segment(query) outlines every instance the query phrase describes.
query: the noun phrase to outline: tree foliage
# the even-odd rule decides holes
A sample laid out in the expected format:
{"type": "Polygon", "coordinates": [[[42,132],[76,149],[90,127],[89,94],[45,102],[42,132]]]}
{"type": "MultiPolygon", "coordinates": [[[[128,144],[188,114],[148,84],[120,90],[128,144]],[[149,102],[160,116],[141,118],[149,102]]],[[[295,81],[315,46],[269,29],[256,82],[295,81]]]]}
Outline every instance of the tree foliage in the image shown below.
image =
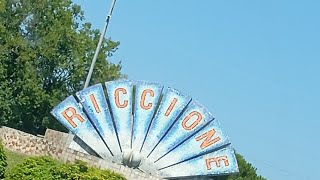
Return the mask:
{"type": "Polygon", "coordinates": [[[258,175],[257,174],[257,169],[250,164],[251,163],[246,162],[246,160],[240,154],[236,154],[236,156],[239,168],[239,173],[235,175],[225,176],[215,178],[215,180],[266,180],[266,179],[258,175]]]}
{"type": "MultiPolygon", "coordinates": [[[[60,130],[63,129],[61,125],[49,115],[50,110],[59,102],[69,95],[73,94],[83,88],[84,83],[100,34],[99,30],[91,29],[91,23],[84,23],[84,15],[79,5],[74,4],[69,0],[0,0],[0,116],[0,125],[5,125],[35,134],[44,132],[47,127],[60,130]]],[[[105,39],[100,52],[92,79],[92,83],[102,82],[121,78],[121,64],[114,64],[107,61],[107,57],[112,55],[117,49],[119,43],[105,39]]]]}

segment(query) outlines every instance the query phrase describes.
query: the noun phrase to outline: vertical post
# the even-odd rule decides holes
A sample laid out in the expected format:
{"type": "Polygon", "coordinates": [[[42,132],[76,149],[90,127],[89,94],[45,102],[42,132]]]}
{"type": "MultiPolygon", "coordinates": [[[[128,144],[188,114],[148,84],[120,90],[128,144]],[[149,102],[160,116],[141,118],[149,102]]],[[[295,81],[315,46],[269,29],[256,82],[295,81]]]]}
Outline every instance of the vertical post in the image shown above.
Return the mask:
{"type": "MultiPolygon", "coordinates": [[[[113,11],[113,10],[115,6],[116,0],[112,0],[111,8],[110,9],[108,15],[107,15],[105,24],[101,34],[100,37],[98,44],[95,51],[94,57],[93,57],[91,65],[85,82],[84,87],[85,88],[87,88],[89,85],[92,75],[95,64],[99,53],[101,48],[102,43],[104,38],[110,21],[113,11]]],[[[69,134],[72,134],[71,130],[70,132],[69,130],[69,134]]]]}
{"type": "Polygon", "coordinates": [[[101,48],[102,43],[108,27],[113,11],[113,10],[115,6],[116,0],[113,0],[111,6],[111,7],[108,14],[106,18],[106,21],[101,35],[94,55],[89,71],[84,85],[84,88],[87,88],[89,85],[92,75],[95,64],[99,53],[101,48]]]}

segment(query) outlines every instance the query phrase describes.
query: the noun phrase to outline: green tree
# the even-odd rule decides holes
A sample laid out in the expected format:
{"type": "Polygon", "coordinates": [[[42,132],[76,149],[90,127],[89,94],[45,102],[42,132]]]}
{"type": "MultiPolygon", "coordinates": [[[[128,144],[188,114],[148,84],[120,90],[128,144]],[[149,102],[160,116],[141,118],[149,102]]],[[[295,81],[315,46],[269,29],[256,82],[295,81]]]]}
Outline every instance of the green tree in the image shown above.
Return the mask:
{"type": "Polygon", "coordinates": [[[249,163],[247,162],[246,161],[240,154],[236,154],[236,156],[239,168],[239,173],[235,175],[225,176],[215,178],[215,180],[267,180],[259,175],[258,176],[256,170],[258,170],[249,163]]]}
{"type": "MultiPolygon", "coordinates": [[[[84,22],[84,15],[79,5],[73,4],[71,0],[0,0],[0,116],[0,125],[5,125],[35,134],[44,132],[47,127],[60,130],[64,128],[60,124],[49,115],[50,110],[58,103],[66,97],[82,89],[97,44],[99,39],[100,31],[91,28],[91,24],[84,22]]],[[[116,51],[119,44],[120,43],[105,39],[100,51],[91,83],[102,82],[121,78],[121,64],[113,64],[106,60],[109,57],[116,51]]]]}

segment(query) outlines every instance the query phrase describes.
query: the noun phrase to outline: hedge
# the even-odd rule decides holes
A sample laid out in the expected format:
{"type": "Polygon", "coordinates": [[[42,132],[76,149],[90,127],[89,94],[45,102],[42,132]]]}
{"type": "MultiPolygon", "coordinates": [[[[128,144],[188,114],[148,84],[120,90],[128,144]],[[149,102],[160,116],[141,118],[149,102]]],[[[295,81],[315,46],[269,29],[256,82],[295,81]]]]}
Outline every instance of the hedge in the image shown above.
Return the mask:
{"type": "Polygon", "coordinates": [[[25,160],[20,164],[11,169],[6,175],[6,180],[32,180],[36,179],[47,180],[104,180],[108,179],[113,180],[124,180],[124,177],[108,170],[102,170],[92,167],[88,167],[86,163],[79,161],[73,164],[70,163],[66,164],[61,163],[49,157],[33,157],[25,160]]]}
{"type": "Polygon", "coordinates": [[[1,141],[0,142],[0,179],[4,178],[5,173],[5,169],[7,165],[7,158],[5,153],[4,148],[1,141]]]}

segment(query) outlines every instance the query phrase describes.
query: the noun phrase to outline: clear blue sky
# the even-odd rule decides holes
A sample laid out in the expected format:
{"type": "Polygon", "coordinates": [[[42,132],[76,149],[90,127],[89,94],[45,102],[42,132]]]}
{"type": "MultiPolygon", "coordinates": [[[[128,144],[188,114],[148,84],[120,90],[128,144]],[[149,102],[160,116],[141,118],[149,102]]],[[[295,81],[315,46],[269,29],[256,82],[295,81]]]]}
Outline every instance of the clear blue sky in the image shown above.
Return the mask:
{"type": "MultiPolygon", "coordinates": [[[[213,112],[230,137],[236,150],[257,168],[259,173],[270,180],[313,180],[319,178],[320,146],[319,134],[320,117],[320,0],[235,0],[231,1],[219,0],[136,0],[132,1],[124,0],[118,0],[107,36],[121,43],[119,50],[110,60],[114,62],[122,61],[123,71],[131,80],[145,80],[162,83],[187,93],[200,102],[213,112]]],[[[111,0],[76,0],[82,7],[85,12],[86,20],[93,23],[95,28],[102,28],[111,0]]]]}

